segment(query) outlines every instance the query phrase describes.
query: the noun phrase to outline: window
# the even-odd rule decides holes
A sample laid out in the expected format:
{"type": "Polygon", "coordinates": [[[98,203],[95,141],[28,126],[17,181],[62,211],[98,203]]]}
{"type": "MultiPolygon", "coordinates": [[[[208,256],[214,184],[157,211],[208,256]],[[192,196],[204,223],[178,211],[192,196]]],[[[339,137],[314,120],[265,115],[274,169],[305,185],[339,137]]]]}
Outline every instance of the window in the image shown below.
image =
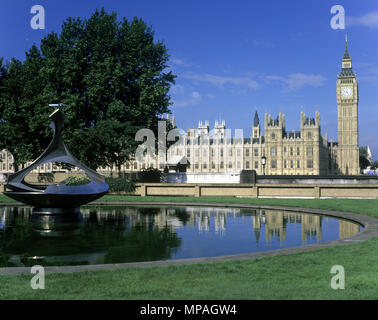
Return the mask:
{"type": "Polygon", "coordinates": [[[230,160],[229,165],[229,166],[227,167],[232,168],[232,162],[230,160]]]}
{"type": "Polygon", "coordinates": [[[240,166],[240,161],[238,161],[237,164],[237,168],[240,169],[241,165],[240,166]]]}
{"type": "Polygon", "coordinates": [[[288,161],[284,160],[284,167],[286,170],[287,166],[287,162],[288,161]]]}
{"type": "Polygon", "coordinates": [[[241,150],[239,149],[237,149],[237,156],[240,157],[241,155],[241,150]]]}
{"type": "Polygon", "coordinates": [[[245,152],[245,155],[248,157],[250,154],[250,150],[248,147],[245,152]]]}
{"type": "Polygon", "coordinates": [[[197,163],[195,163],[195,168],[198,169],[199,168],[199,164],[197,163]]]}
{"type": "Polygon", "coordinates": [[[229,152],[229,156],[232,156],[232,149],[230,149],[229,152]]]}
{"type": "Polygon", "coordinates": [[[222,168],[224,168],[224,164],[222,160],[220,163],[220,168],[224,169],[222,168]]]}
{"type": "Polygon", "coordinates": [[[287,150],[285,146],[283,150],[283,155],[286,156],[287,154],[287,150]]]}
{"type": "Polygon", "coordinates": [[[301,148],[297,147],[297,156],[301,155],[300,154],[300,149],[301,148]]]}
{"type": "Polygon", "coordinates": [[[313,167],[313,160],[307,160],[307,168],[312,169],[313,167]]]}
{"type": "Polygon", "coordinates": [[[310,132],[307,133],[307,138],[310,139],[312,139],[312,133],[310,132]]]}
{"type": "MultiPolygon", "coordinates": [[[[134,162],[134,169],[137,169],[137,162],[134,162]]],[[[49,171],[50,169],[50,164],[49,166],[49,171]]]]}
{"type": "Polygon", "coordinates": [[[128,162],[126,162],[126,169],[129,169],[130,166],[128,162]]]}
{"type": "Polygon", "coordinates": [[[212,157],[215,157],[215,150],[213,149],[212,148],[211,153],[212,157]]]}
{"type": "Polygon", "coordinates": [[[255,162],[255,169],[258,169],[258,163],[260,162],[256,161],[255,162]]]}
{"type": "Polygon", "coordinates": [[[277,154],[276,147],[271,147],[271,156],[276,156],[277,154]]]}
{"type": "Polygon", "coordinates": [[[207,163],[204,163],[203,166],[204,169],[207,169],[207,163]]]}
{"type": "Polygon", "coordinates": [[[255,148],[254,151],[254,155],[256,158],[259,154],[259,152],[258,148],[255,148]]]}
{"type": "Polygon", "coordinates": [[[309,147],[309,145],[306,149],[306,155],[309,157],[313,155],[313,147],[309,147]]]}
{"type": "Polygon", "coordinates": [[[254,137],[257,137],[258,135],[258,131],[256,130],[254,130],[254,137]]]}
{"type": "Polygon", "coordinates": [[[297,168],[300,168],[300,160],[297,160],[297,168]]]}
{"type": "Polygon", "coordinates": [[[248,161],[246,161],[246,169],[249,169],[250,167],[250,162],[248,161]]]}
{"type": "Polygon", "coordinates": [[[223,157],[223,149],[221,149],[220,152],[220,156],[223,157]]]}
{"type": "Polygon", "coordinates": [[[293,160],[290,160],[290,167],[292,170],[294,166],[293,165],[293,160]]]}
{"type": "Polygon", "coordinates": [[[290,147],[290,156],[293,156],[293,147],[290,147]]]}
{"type": "Polygon", "coordinates": [[[271,167],[272,169],[276,169],[277,168],[277,164],[276,160],[271,160],[271,167]]]}
{"type": "Polygon", "coordinates": [[[212,167],[214,170],[215,166],[215,163],[213,161],[212,163],[212,167]]]}
{"type": "Polygon", "coordinates": [[[271,139],[274,140],[275,140],[276,136],[275,133],[272,133],[271,135],[271,139]]]}
{"type": "Polygon", "coordinates": [[[190,150],[187,150],[187,156],[189,159],[190,155],[190,150]]]}

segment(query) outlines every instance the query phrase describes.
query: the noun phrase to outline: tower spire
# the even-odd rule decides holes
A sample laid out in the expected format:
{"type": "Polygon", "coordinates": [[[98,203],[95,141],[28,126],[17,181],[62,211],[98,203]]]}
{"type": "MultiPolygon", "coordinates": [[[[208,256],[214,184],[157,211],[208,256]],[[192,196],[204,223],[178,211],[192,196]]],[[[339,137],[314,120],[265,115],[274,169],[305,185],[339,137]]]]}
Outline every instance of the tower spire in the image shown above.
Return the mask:
{"type": "Polygon", "coordinates": [[[258,126],[259,124],[259,119],[257,110],[256,110],[254,118],[254,126],[258,126]]]}
{"type": "Polygon", "coordinates": [[[343,60],[349,60],[351,59],[348,51],[347,41],[348,43],[347,33],[345,36],[345,50],[343,58],[343,60]]]}

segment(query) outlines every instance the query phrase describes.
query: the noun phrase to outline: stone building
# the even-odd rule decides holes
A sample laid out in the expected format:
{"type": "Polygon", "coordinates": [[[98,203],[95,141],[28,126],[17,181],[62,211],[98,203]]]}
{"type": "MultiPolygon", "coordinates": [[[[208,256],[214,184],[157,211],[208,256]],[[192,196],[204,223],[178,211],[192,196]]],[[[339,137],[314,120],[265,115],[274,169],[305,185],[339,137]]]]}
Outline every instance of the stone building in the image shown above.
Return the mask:
{"type": "MultiPolygon", "coordinates": [[[[225,121],[216,120],[214,127],[211,131],[208,122],[199,121],[197,128],[189,129],[181,137],[167,152],[167,160],[181,155],[188,160],[187,172],[215,173],[222,172],[239,172],[243,170],[256,170],[257,174],[278,175],[314,175],[343,174],[356,175],[360,173],[359,164],[358,129],[358,83],[352,68],[352,61],[347,48],[347,40],[341,68],[336,85],[336,92],[338,111],[338,142],[328,141],[328,134],[322,136],[321,131],[320,115],[317,111],[314,117],[309,117],[301,111],[300,118],[300,131],[287,131],[285,121],[285,115],[280,113],[275,118],[270,114],[265,114],[264,123],[261,125],[257,110],[254,116],[252,126],[252,136],[247,138],[237,130],[231,136],[231,130],[227,129],[225,121]]],[[[138,171],[149,168],[157,168],[163,170],[167,164],[165,158],[147,155],[141,162],[136,160],[125,163],[122,167],[123,172],[138,171]]],[[[0,166],[0,173],[12,172],[12,156],[4,149],[0,166]]],[[[55,170],[50,163],[41,168],[35,170],[41,172],[47,172],[55,170]]],[[[109,172],[111,168],[101,168],[97,171],[109,172]]]]}

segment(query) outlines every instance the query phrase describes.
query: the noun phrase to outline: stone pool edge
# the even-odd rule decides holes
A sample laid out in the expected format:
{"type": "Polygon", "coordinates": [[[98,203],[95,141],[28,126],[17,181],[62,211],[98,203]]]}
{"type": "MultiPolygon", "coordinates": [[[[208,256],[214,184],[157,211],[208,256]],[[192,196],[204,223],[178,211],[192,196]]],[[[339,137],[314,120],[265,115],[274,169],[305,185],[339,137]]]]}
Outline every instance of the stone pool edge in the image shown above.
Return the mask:
{"type": "MultiPolygon", "coordinates": [[[[126,205],[139,206],[143,205],[160,206],[211,207],[236,208],[270,209],[301,212],[345,219],[362,225],[364,229],[357,234],[346,238],[317,244],[257,252],[221,256],[211,257],[191,258],[171,260],[165,260],[111,264],[84,265],[70,266],[52,266],[44,267],[45,273],[60,273],[75,272],[97,270],[112,270],[120,268],[135,267],[142,267],[165,266],[226,261],[229,260],[238,260],[253,259],[277,255],[283,255],[303,252],[307,252],[339,245],[343,245],[365,241],[378,236],[378,219],[366,215],[346,212],[307,208],[263,205],[210,203],[176,202],[92,202],[86,206],[119,205],[126,205]]],[[[5,268],[0,268],[0,275],[31,274],[31,267],[7,267],[5,268]]],[[[23,205],[16,203],[1,203],[0,206],[15,205],[23,205]]]]}

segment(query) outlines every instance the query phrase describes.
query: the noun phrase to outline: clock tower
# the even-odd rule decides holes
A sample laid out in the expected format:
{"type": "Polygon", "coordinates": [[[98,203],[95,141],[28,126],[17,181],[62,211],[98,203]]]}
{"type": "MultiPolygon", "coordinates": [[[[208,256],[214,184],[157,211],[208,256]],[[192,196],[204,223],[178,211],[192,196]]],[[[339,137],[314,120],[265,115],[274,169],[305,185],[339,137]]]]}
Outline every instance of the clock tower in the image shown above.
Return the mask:
{"type": "Polygon", "coordinates": [[[337,80],[336,90],[338,110],[338,146],[337,159],[338,169],[341,174],[350,175],[356,175],[360,173],[359,164],[358,129],[358,85],[357,80],[352,68],[352,61],[348,51],[347,42],[347,37],[344,55],[342,61],[342,68],[337,80]]]}

